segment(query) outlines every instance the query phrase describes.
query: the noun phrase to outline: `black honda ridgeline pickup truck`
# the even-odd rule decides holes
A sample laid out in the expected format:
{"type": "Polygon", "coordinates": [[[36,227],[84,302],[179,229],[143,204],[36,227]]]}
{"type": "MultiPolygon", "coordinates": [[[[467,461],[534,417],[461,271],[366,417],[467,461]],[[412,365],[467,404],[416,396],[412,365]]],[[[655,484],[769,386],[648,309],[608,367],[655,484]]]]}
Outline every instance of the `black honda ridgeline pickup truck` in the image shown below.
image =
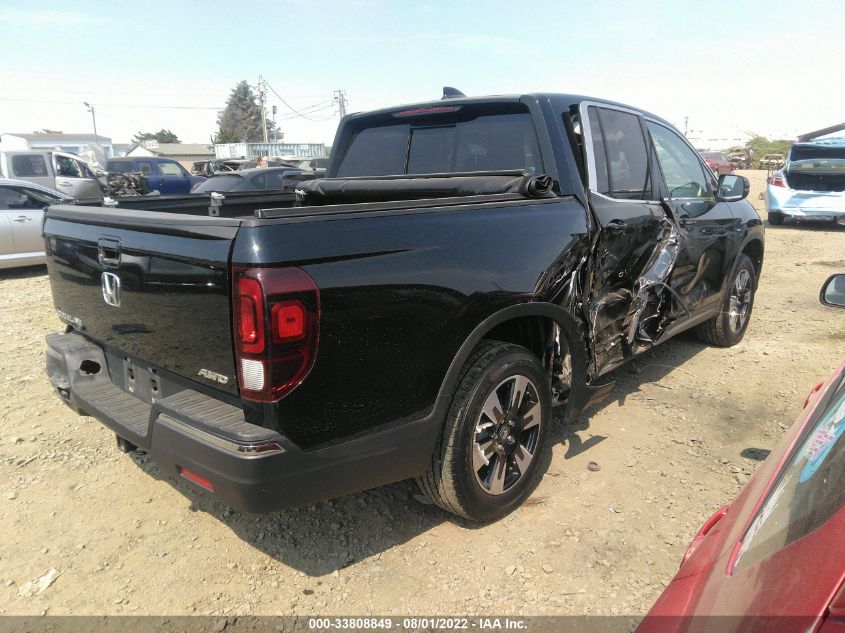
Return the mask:
{"type": "Polygon", "coordinates": [[[144,200],[143,209],[56,205],[47,210],[44,227],[53,300],[67,331],[47,336],[47,373],[57,393],[79,414],[94,416],[116,433],[121,450],[144,449],[167,473],[183,478],[232,507],[254,512],[271,511],[414,477],[434,504],[469,519],[487,521],[503,516],[524,501],[542,476],[540,453],[549,445],[553,406],[564,405],[568,419],[610,390],[599,377],[644,351],[691,327],[709,344],[731,347],[742,339],[750,317],[764,252],[762,223],[747,197],[749,182],[737,174],[715,178],[687,139],[660,117],[615,103],[572,95],[533,94],[476,98],[460,97],[348,116],[341,120],[327,177],[308,181],[270,206],[234,207],[144,200]]]}

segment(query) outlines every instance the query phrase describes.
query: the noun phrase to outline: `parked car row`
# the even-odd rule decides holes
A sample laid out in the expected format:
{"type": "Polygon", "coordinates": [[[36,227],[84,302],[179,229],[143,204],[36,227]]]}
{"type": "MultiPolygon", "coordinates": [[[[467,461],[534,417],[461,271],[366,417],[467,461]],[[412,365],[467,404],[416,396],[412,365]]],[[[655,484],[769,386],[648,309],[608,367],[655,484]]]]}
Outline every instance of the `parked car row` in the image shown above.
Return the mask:
{"type": "Polygon", "coordinates": [[[217,192],[221,193],[230,192],[281,190],[286,191],[295,188],[296,183],[314,177],[314,173],[290,167],[267,167],[239,170],[213,175],[202,182],[194,189],[194,193],[217,192]]]}
{"type": "Polygon", "coordinates": [[[197,185],[204,181],[205,177],[190,174],[177,160],[158,157],[121,157],[109,159],[106,166],[108,172],[114,174],[141,173],[147,180],[149,189],[157,191],[161,194],[183,194],[188,193],[197,185]]]}
{"type": "MultiPolygon", "coordinates": [[[[164,195],[188,194],[209,177],[221,174],[228,174],[256,168],[256,160],[222,160],[200,161],[193,164],[192,174],[176,160],[160,157],[121,157],[109,159],[106,165],[106,171],[97,173],[80,157],[69,153],[45,150],[0,151],[0,178],[24,180],[59,192],[74,199],[102,198],[109,191],[107,176],[117,174],[140,174],[146,181],[146,190],[164,195]]],[[[291,171],[283,179],[252,177],[250,181],[257,188],[241,184],[241,190],[269,190],[274,188],[274,183],[282,185],[282,189],[287,188],[294,173],[310,172],[314,176],[324,175],[328,158],[313,158],[298,160],[274,159],[269,160],[269,166],[291,171]]],[[[228,183],[229,187],[238,180],[224,181],[216,180],[216,184],[228,183]]]]}
{"type": "MultiPolygon", "coordinates": [[[[253,168],[257,167],[257,159],[218,159],[213,160],[193,162],[191,174],[209,177],[214,175],[253,168]]],[[[267,167],[286,167],[299,169],[312,172],[318,177],[324,175],[329,161],[329,157],[313,157],[304,159],[269,157],[267,167]]]]}

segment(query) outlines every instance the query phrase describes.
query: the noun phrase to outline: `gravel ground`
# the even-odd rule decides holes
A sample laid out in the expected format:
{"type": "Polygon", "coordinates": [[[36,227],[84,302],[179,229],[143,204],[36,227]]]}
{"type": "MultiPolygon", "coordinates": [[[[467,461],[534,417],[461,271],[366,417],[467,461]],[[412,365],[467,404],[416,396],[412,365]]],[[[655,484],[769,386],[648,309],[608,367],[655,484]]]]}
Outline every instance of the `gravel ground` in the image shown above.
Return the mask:
{"type": "MultiPolygon", "coordinates": [[[[43,373],[45,335],[62,327],[53,312],[44,267],[0,272],[0,487],[0,614],[466,614],[470,615],[643,614],[670,580],[690,539],[713,510],[731,499],[798,414],[808,390],[833,370],[845,350],[845,314],[818,304],[818,289],[828,274],[845,270],[845,227],[815,224],[769,228],[764,269],[750,327],[743,343],[729,350],[708,348],[689,336],[680,336],[612,374],[617,384],[610,400],[582,414],[577,425],[557,428],[548,472],[530,502],[504,520],[484,527],[470,526],[422,502],[413,484],[405,482],[308,507],[262,516],[239,514],[164,476],[145,456],[118,453],[113,435],[92,418],[78,418],[55,398],[43,373]],[[42,592],[26,584],[54,570],[59,573],[42,592]],[[601,468],[588,471],[590,460],[601,468]]],[[[758,205],[763,172],[746,172],[753,180],[752,202],[758,205]]]]}

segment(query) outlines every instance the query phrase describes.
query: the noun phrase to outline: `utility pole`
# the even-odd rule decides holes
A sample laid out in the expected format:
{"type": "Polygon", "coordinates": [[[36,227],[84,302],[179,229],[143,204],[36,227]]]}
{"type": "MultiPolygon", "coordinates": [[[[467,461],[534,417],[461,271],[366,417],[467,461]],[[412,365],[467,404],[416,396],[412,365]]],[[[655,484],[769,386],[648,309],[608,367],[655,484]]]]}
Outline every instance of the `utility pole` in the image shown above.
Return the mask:
{"type": "Polygon", "coordinates": [[[273,132],[273,143],[277,142],[277,133],[276,120],[277,106],[273,104],[272,109],[273,132]]]}
{"type": "Polygon", "coordinates": [[[333,102],[338,104],[340,118],[343,118],[347,114],[346,107],[347,102],[346,99],[346,91],[342,89],[334,91],[333,96],[333,102]]]}
{"type": "Polygon", "coordinates": [[[688,131],[688,121],[689,117],[685,115],[684,120],[684,135],[686,138],[688,131]]]}
{"type": "Polygon", "coordinates": [[[261,109],[262,122],[263,142],[268,144],[268,138],[266,122],[265,99],[265,90],[263,77],[259,74],[258,87],[261,109]]]}
{"type": "Polygon", "coordinates": [[[96,124],[95,111],[94,105],[90,104],[87,101],[82,103],[87,107],[87,111],[91,113],[92,117],[93,126],[95,141],[95,143],[99,143],[97,132],[96,124]]]}

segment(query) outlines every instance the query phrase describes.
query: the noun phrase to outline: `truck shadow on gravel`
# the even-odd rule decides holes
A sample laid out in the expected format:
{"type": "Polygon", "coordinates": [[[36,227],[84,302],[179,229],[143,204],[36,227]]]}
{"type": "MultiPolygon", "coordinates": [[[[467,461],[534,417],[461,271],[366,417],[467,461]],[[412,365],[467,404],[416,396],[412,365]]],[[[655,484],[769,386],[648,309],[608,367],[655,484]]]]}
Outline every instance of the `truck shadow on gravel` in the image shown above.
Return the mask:
{"type": "MultiPolygon", "coordinates": [[[[599,379],[598,384],[614,383],[613,389],[606,399],[581,411],[576,422],[569,424],[556,424],[552,436],[553,442],[567,445],[567,449],[564,455],[564,460],[569,460],[576,456],[589,451],[602,442],[606,437],[595,433],[584,439],[578,434],[591,428],[591,419],[605,408],[616,403],[623,406],[627,397],[640,391],[641,385],[652,384],[665,388],[660,382],[670,373],[679,369],[683,371],[683,365],[708,346],[689,333],[682,333],[666,343],[651,349],[636,357],[626,364],[599,379]]],[[[563,414],[563,410],[556,410],[557,418],[563,414]]]]}
{"type": "Polygon", "coordinates": [[[0,280],[12,280],[34,278],[44,276],[47,274],[47,270],[46,265],[36,265],[27,267],[4,269],[0,270],[0,280]]]}
{"type": "MultiPolygon", "coordinates": [[[[336,499],[264,515],[251,515],[231,510],[182,481],[164,475],[147,456],[135,453],[133,461],[150,476],[167,481],[192,502],[189,510],[209,513],[241,539],[283,564],[312,577],[323,576],[365,560],[378,569],[382,552],[421,536],[444,522],[450,522],[460,529],[476,529],[483,526],[457,518],[426,502],[413,481],[408,480],[336,499]]],[[[610,398],[582,412],[577,422],[569,425],[554,424],[551,444],[567,444],[566,459],[594,449],[604,438],[598,434],[584,441],[578,434],[590,428],[590,419],[610,403],[623,402],[627,396],[639,390],[642,384],[657,382],[707,347],[682,334],[667,344],[648,352],[607,376],[617,382],[610,398]]],[[[544,473],[549,473],[552,451],[546,450],[540,464],[544,473]]],[[[525,503],[532,506],[532,497],[525,503]]]]}

